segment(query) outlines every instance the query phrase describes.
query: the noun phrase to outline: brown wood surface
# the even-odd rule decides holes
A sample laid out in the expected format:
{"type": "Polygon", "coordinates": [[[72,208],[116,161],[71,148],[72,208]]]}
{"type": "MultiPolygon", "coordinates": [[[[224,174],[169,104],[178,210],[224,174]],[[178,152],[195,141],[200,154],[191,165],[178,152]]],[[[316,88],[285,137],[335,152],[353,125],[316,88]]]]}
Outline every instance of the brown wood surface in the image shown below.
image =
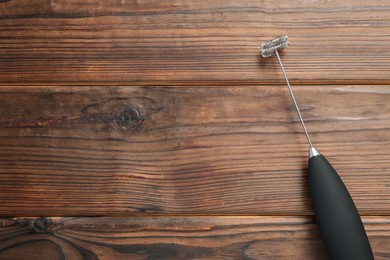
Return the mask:
{"type": "MultiPolygon", "coordinates": [[[[2,215],[68,215],[120,215],[132,213],[175,214],[227,214],[304,215],[311,214],[306,174],[308,148],[285,87],[276,85],[259,87],[175,87],[160,88],[142,87],[42,87],[36,88],[12,87],[0,89],[0,170],[2,215]]],[[[295,92],[303,106],[303,113],[315,143],[334,165],[348,186],[363,215],[390,214],[389,199],[390,137],[389,132],[390,92],[388,86],[296,86],[295,92]]]]}
{"type": "MultiPolygon", "coordinates": [[[[328,258],[315,224],[311,218],[295,217],[201,217],[174,217],[154,218],[149,217],[145,218],[51,218],[25,219],[2,219],[0,223],[3,227],[0,231],[0,259],[7,259],[113,259],[248,259],[309,259],[324,260],[328,258]]],[[[364,217],[364,222],[377,260],[390,258],[390,218],[364,217]]]]}
{"type": "Polygon", "coordinates": [[[96,0],[0,0],[0,218],[0,259],[313,259],[328,259],[312,214],[307,184],[307,145],[275,58],[262,59],[259,54],[259,43],[281,34],[289,34],[292,46],[280,53],[316,147],[330,160],[347,186],[363,218],[376,259],[390,259],[390,73],[390,6],[387,0],[306,1],[210,0],[199,1],[115,0],[108,1],[96,0]]]}
{"type": "Polygon", "coordinates": [[[293,46],[283,53],[283,59],[292,81],[302,83],[342,83],[355,84],[390,83],[389,42],[390,6],[387,0],[362,1],[353,0],[337,1],[264,1],[252,0],[164,1],[116,0],[112,1],[92,0],[87,1],[33,0],[2,1],[0,8],[0,84],[121,84],[156,84],[161,85],[184,84],[260,84],[283,81],[274,59],[261,59],[259,55],[259,43],[280,34],[289,34],[293,46]]]}

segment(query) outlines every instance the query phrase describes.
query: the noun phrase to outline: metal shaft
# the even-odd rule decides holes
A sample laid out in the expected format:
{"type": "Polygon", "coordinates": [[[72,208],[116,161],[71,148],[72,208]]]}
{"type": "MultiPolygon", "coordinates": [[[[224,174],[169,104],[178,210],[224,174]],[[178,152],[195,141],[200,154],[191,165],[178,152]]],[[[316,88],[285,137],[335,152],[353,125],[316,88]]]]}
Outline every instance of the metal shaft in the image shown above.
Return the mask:
{"type": "Polygon", "coordinates": [[[292,90],[288,79],[284,68],[280,58],[279,54],[277,50],[275,50],[275,53],[279,63],[285,79],[288,89],[295,107],[300,120],[302,126],[308,142],[310,147],[310,148],[314,148],[311,141],[308,133],[306,128],[301,114],[293,92],[292,90]]]}

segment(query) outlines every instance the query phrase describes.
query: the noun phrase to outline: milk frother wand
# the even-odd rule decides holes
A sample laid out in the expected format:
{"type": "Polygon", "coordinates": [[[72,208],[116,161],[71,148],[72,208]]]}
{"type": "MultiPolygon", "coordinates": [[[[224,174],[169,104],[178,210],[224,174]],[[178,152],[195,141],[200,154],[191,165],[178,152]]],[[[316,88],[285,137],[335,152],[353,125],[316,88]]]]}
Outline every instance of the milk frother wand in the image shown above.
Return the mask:
{"type": "Polygon", "coordinates": [[[264,57],[270,57],[275,54],[282,71],[290,94],[305,134],[309,145],[309,164],[308,169],[309,187],[317,223],[326,247],[331,258],[337,260],[370,260],[374,259],[367,235],[356,207],[346,187],[337,173],[324,156],[319,153],[313,145],[311,141],[285,71],[278,52],[279,49],[285,48],[289,45],[288,36],[284,35],[275,38],[261,44],[261,55],[264,57]]]}

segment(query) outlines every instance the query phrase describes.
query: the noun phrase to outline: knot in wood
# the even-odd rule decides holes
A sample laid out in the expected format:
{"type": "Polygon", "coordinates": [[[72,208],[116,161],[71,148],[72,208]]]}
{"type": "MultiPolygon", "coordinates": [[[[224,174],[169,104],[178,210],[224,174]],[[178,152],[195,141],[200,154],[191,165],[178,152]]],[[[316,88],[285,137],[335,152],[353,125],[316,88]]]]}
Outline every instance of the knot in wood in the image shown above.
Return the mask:
{"type": "Polygon", "coordinates": [[[50,226],[52,225],[52,221],[50,219],[42,217],[35,219],[33,223],[33,230],[37,233],[44,233],[49,232],[50,226]]]}
{"type": "Polygon", "coordinates": [[[16,225],[26,228],[29,232],[34,233],[51,233],[53,230],[53,224],[54,224],[50,219],[43,217],[39,217],[41,218],[31,219],[20,219],[16,220],[16,225]]]}
{"type": "Polygon", "coordinates": [[[142,109],[137,105],[132,105],[122,109],[121,109],[116,113],[115,118],[115,124],[117,128],[123,131],[125,131],[135,129],[142,125],[144,118],[144,114],[142,109]]]}
{"type": "Polygon", "coordinates": [[[125,111],[120,114],[118,119],[121,125],[127,125],[131,124],[133,120],[132,115],[127,111],[125,111]]]}

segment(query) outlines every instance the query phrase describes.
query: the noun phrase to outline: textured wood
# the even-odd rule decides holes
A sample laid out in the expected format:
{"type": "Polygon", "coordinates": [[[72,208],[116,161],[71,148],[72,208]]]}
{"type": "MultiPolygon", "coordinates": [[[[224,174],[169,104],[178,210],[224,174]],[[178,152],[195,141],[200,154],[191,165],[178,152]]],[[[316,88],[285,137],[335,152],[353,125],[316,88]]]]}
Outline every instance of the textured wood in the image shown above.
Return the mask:
{"type": "Polygon", "coordinates": [[[390,51],[388,47],[390,19],[388,0],[362,1],[353,0],[339,1],[260,1],[256,0],[240,1],[235,0],[195,1],[166,1],[152,0],[114,1],[91,0],[87,1],[31,0],[13,0],[0,2],[0,84],[136,84],[155,84],[160,85],[185,84],[260,84],[283,81],[274,59],[263,60],[259,56],[259,43],[280,34],[289,34],[293,46],[283,53],[283,60],[292,81],[302,83],[341,84],[357,84],[390,83],[390,51]]]}
{"type": "Polygon", "coordinates": [[[20,218],[0,220],[0,259],[327,259],[313,219],[306,182],[307,146],[275,59],[259,58],[259,43],[277,35],[288,34],[293,45],[280,54],[292,82],[313,140],[338,170],[349,189],[365,222],[376,259],[390,259],[389,181],[390,159],[389,46],[390,10],[387,0],[310,1],[206,0],[199,1],[103,0],[4,0],[0,5],[0,216],[120,216],[124,218],[20,218]],[[193,215],[228,215],[238,215],[234,217],[201,217],[193,215]],[[264,215],[258,218],[241,215],[264,215]],[[164,214],[156,219],[149,215],[164,214]]]}
{"type": "MultiPolygon", "coordinates": [[[[233,218],[229,217],[149,218],[79,218],[17,219],[11,220],[3,219],[0,223],[0,259],[7,259],[74,259],[221,259],[323,259],[327,259],[326,253],[315,224],[310,218],[296,217],[261,217],[233,218]]],[[[366,217],[364,221],[376,259],[390,259],[390,218],[366,217]]]]}
{"type": "MultiPolygon", "coordinates": [[[[220,214],[311,215],[310,202],[306,183],[307,145],[285,86],[236,87],[168,87],[164,88],[136,87],[3,87],[0,91],[0,193],[1,215],[16,216],[81,216],[95,215],[110,216],[129,214],[220,214]]],[[[389,127],[390,119],[389,86],[296,86],[295,90],[314,141],[319,149],[334,165],[350,190],[362,215],[390,214],[389,198],[390,140],[389,127]]]]}

